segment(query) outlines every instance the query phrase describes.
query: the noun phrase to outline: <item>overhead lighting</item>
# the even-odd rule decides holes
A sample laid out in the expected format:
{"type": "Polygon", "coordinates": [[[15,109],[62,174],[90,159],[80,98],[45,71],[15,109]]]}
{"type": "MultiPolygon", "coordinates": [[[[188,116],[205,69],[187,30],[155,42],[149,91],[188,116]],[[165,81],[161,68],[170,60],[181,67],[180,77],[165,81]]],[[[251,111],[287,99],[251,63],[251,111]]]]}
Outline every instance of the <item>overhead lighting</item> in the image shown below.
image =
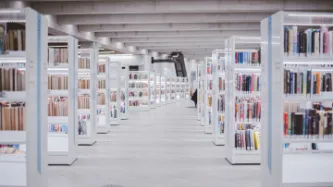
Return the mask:
{"type": "Polygon", "coordinates": [[[20,13],[23,11],[20,9],[0,9],[0,15],[2,13],[7,14],[5,13],[10,14],[20,13]]]}
{"type": "Polygon", "coordinates": [[[329,18],[333,18],[333,14],[313,14],[309,13],[311,14],[297,13],[289,13],[286,15],[293,17],[322,17],[329,18]]]}

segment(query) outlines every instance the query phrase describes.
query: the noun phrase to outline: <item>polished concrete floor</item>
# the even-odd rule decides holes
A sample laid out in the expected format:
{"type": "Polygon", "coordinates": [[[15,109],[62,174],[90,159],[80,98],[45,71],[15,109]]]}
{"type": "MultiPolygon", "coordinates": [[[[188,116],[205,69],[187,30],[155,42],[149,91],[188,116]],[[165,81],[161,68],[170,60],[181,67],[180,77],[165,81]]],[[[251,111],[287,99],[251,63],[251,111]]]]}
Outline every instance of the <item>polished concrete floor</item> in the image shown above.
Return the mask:
{"type": "Polygon", "coordinates": [[[78,155],[79,159],[71,166],[49,166],[49,187],[205,187],[259,187],[260,166],[231,166],[224,158],[225,148],[221,146],[217,147],[213,145],[211,135],[203,134],[203,129],[196,119],[196,110],[191,102],[187,101],[182,101],[174,104],[170,104],[153,110],[149,112],[136,112],[130,114],[130,119],[125,121],[121,121],[121,125],[111,127],[111,133],[104,135],[98,135],[97,142],[94,146],[86,147],[78,146],[78,155]]]}

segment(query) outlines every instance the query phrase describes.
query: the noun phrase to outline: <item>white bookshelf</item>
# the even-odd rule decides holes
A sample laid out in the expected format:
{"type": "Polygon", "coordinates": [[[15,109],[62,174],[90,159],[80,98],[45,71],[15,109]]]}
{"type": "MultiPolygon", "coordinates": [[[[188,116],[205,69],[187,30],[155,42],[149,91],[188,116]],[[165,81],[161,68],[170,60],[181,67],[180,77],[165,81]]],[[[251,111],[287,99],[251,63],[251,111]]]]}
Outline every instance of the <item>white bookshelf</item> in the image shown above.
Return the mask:
{"type": "Polygon", "coordinates": [[[121,91],[120,87],[121,75],[122,67],[120,62],[111,61],[109,65],[109,77],[110,79],[108,84],[110,85],[110,91],[109,89],[110,95],[110,114],[109,112],[110,124],[113,125],[119,125],[120,123],[121,115],[120,115],[121,95],[121,91]]]}
{"type": "Polygon", "coordinates": [[[129,119],[128,106],[129,106],[128,93],[128,75],[129,69],[128,65],[122,65],[121,77],[120,77],[121,95],[121,104],[120,108],[121,120],[125,120],[129,119]]]}
{"type": "Polygon", "coordinates": [[[172,83],[172,79],[170,77],[166,77],[166,103],[169,104],[173,101],[171,101],[172,83]]]}
{"type": "Polygon", "coordinates": [[[100,56],[98,57],[97,76],[98,81],[97,94],[96,100],[97,102],[97,119],[96,132],[99,134],[106,134],[110,132],[110,117],[109,119],[110,111],[110,83],[109,85],[110,78],[109,69],[110,62],[110,58],[108,57],[100,56]]]}
{"type": "Polygon", "coordinates": [[[176,77],[172,77],[171,79],[170,77],[171,90],[170,99],[171,103],[174,103],[176,100],[176,93],[177,95],[176,90],[177,79],[176,77]]]}
{"type": "Polygon", "coordinates": [[[213,121],[212,117],[213,109],[212,103],[213,93],[213,74],[212,74],[214,66],[212,61],[212,57],[206,57],[205,60],[205,65],[204,72],[205,70],[204,83],[204,103],[205,103],[203,107],[204,115],[204,132],[207,134],[212,134],[212,127],[213,121]]]}
{"type": "Polygon", "coordinates": [[[161,102],[160,100],[161,105],[165,105],[167,104],[168,92],[169,94],[167,87],[167,81],[165,77],[163,76],[161,76],[160,78],[161,96],[161,102]]]}
{"type": "Polygon", "coordinates": [[[206,66],[207,65],[203,64],[199,66],[199,77],[198,94],[198,100],[197,100],[200,119],[200,124],[203,126],[205,126],[205,116],[206,110],[205,112],[206,102],[205,96],[206,80],[205,82],[206,76],[206,66]]]}
{"type": "MultiPolygon", "coordinates": [[[[237,76],[249,76],[253,77],[256,76],[260,77],[261,71],[258,63],[252,63],[245,60],[245,54],[241,61],[236,63],[236,56],[241,59],[238,54],[242,53],[250,54],[258,49],[260,45],[260,37],[239,37],[233,36],[225,41],[226,47],[226,55],[225,59],[226,63],[226,89],[225,100],[227,101],[225,111],[225,116],[227,116],[225,130],[227,151],[227,155],[226,159],[232,164],[260,164],[260,146],[258,149],[253,145],[257,142],[260,142],[260,116],[257,120],[252,118],[250,119],[246,119],[247,114],[247,109],[251,110],[250,107],[257,103],[260,103],[260,91],[255,91],[254,86],[249,89],[249,91],[244,91],[245,86],[245,78],[238,86],[237,76]],[[242,88],[242,91],[237,91],[236,86],[242,88]],[[256,136],[259,140],[256,141],[255,138],[256,136]],[[242,114],[241,109],[244,109],[242,114]],[[252,102],[245,102],[249,100],[252,102]],[[236,108],[236,103],[238,107],[236,108]]],[[[256,88],[260,88],[260,84],[256,88]]],[[[250,112],[248,112],[249,116],[250,112]]]]}
{"type": "Polygon", "coordinates": [[[181,87],[182,77],[177,77],[175,78],[176,84],[175,83],[176,89],[176,100],[180,100],[181,98],[181,87]]]}
{"type": "Polygon", "coordinates": [[[214,66],[215,71],[213,71],[213,99],[212,104],[213,110],[212,114],[213,122],[213,127],[212,132],[213,136],[213,143],[218,146],[221,145],[225,145],[225,132],[226,120],[227,116],[225,116],[225,102],[226,104],[225,95],[226,92],[225,87],[225,55],[226,51],[221,49],[217,49],[212,52],[212,62],[214,66]]]}
{"type": "Polygon", "coordinates": [[[188,77],[184,78],[185,90],[184,89],[185,99],[191,99],[190,90],[190,83],[188,78],[186,78],[188,77]]]}
{"type": "Polygon", "coordinates": [[[157,73],[156,74],[156,80],[155,78],[156,82],[156,105],[157,107],[161,107],[162,105],[162,100],[161,102],[162,96],[162,86],[161,81],[162,83],[161,74],[157,73]]]}
{"type": "MultiPolygon", "coordinates": [[[[326,29],[333,26],[333,14],[306,12],[302,13],[298,12],[278,12],[261,21],[261,30],[262,40],[261,44],[262,72],[262,87],[261,91],[262,99],[262,106],[265,110],[262,117],[262,121],[263,133],[262,131],[261,158],[261,186],[284,187],[288,187],[333,186],[333,179],[330,174],[333,172],[333,141],[330,129],[331,123],[328,117],[332,115],[331,111],[333,96],[333,91],[323,91],[319,88],[315,86],[315,81],[326,84],[325,86],[331,87],[331,83],[328,84],[324,82],[323,73],[329,73],[333,72],[333,68],[332,33],[328,33],[328,39],[326,29]],[[305,48],[305,53],[301,54],[294,51],[299,42],[295,37],[288,38],[290,34],[288,30],[292,28],[292,37],[303,31],[307,32],[311,29],[321,30],[318,34],[318,40],[312,39],[312,34],[306,33],[307,40],[305,48]],[[297,73],[304,73],[305,78],[302,93],[289,93],[291,79],[286,71],[297,73]],[[297,133],[300,123],[295,121],[291,127],[288,125],[290,112],[302,116],[301,131],[297,133]],[[313,122],[313,119],[306,115],[308,109],[315,113],[315,116],[319,116],[318,121],[313,122]],[[315,52],[318,48],[318,53],[312,53],[310,45],[315,46],[315,52]],[[313,104],[321,104],[320,108],[314,108],[313,104]],[[289,42],[296,46],[289,49],[289,42]],[[283,45],[286,40],[288,43],[287,48],[283,45]],[[318,72],[321,78],[315,80],[318,72]],[[296,113],[291,105],[296,105],[296,113]],[[313,41],[320,44],[314,45],[313,41]],[[289,82],[284,82],[286,77],[289,82]],[[287,29],[288,35],[284,35],[287,29]],[[308,120],[312,120],[310,126],[308,120]],[[307,117],[307,122],[303,119],[307,117]],[[306,84],[309,80],[310,84],[306,84]],[[325,45],[328,40],[328,45],[325,45]],[[307,72],[310,72],[309,77],[307,72]]],[[[301,82],[297,82],[296,85],[298,87],[301,82]]]]}
{"type": "MultiPolygon", "coordinates": [[[[202,114],[203,106],[201,100],[203,98],[201,94],[203,91],[203,83],[202,79],[203,75],[202,74],[203,64],[198,64],[197,67],[197,113],[198,121],[203,121],[202,120],[202,114]]],[[[199,123],[202,124],[201,122],[199,123]]]]}
{"type": "Polygon", "coordinates": [[[25,41],[24,49],[18,51],[6,50],[0,56],[0,63],[1,69],[7,69],[12,68],[16,71],[24,72],[25,78],[23,84],[26,88],[22,91],[15,91],[2,89],[0,97],[2,104],[2,110],[4,110],[4,105],[10,104],[12,107],[12,102],[21,102],[26,104],[23,109],[26,117],[22,119],[23,127],[15,129],[5,127],[3,122],[0,126],[0,145],[13,146],[16,151],[12,154],[6,154],[0,153],[0,186],[31,186],[42,187],[47,186],[47,180],[48,176],[47,167],[47,126],[45,125],[47,122],[47,75],[46,71],[47,67],[47,21],[45,17],[30,8],[23,9],[0,9],[0,20],[6,27],[8,32],[12,29],[8,24],[20,24],[25,32],[25,37],[21,38],[25,41]],[[12,179],[15,175],[15,180],[12,179]]]}
{"type": "Polygon", "coordinates": [[[129,71],[129,81],[128,79],[129,85],[129,111],[149,111],[150,109],[150,72],[146,71],[129,71]]]}
{"type": "Polygon", "coordinates": [[[149,75],[149,99],[150,105],[149,103],[150,109],[156,109],[156,99],[157,95],[156,84],[156,73],[154,72],[150,72],[149,75]]]}
{"type": "Polygon", "coordinates": [[[48,163],[52,165],[71,165],[77,158],[76,151],[77,147],[77,143],[75,139],[77,130],[78,118],[77,102],[78,92],[78,73],[77,69],[78,63],[78,40],[71,36],[48,36],[49,52],[49,56],[47,73],[49,77],[49,88],[48,92],[49,102],[48,129],[49,127],[48,140],[48,163]],[[56,80],[61,78],[67,79],[63,84],[56,80]],[[59,53],[52,52],[50,51],[63,49],[63,52],[59,53]]]}
{"type": "Polygon", "coordinates": [[[79,49],[78,64],[78,110],[78,128],[76,134],[76,141],[78,145],[85,145],[92,146],[96,141],[96,129],[97,119],[96,112],[97,108],[96,107],[97,85],[97,56],[98,50],[94,42],[92,48],[79,49]]]}

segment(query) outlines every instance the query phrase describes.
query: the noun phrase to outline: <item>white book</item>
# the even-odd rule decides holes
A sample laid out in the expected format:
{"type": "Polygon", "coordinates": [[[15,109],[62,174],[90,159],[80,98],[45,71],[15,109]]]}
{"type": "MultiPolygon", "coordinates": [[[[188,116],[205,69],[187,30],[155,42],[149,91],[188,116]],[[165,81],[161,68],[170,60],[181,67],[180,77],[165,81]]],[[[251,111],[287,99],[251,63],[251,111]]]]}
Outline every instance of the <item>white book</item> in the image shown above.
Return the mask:
{"type": "Polygon", "coordinates": [[[319,55],[320,53],[320,32],[315,32],[314,37],[314,43],[315,47],[314,48],[315,50],[314,51],[315,55],[319,55]]]}
{"type": "Polygon", "coordinates": [[[332,39],[333,35],[333,31],[329,31],[328,33],[329,39],[329,47],[328,45],[329,50],[329,54],[332,55],[333,53],[333,37],[332,39]]]}

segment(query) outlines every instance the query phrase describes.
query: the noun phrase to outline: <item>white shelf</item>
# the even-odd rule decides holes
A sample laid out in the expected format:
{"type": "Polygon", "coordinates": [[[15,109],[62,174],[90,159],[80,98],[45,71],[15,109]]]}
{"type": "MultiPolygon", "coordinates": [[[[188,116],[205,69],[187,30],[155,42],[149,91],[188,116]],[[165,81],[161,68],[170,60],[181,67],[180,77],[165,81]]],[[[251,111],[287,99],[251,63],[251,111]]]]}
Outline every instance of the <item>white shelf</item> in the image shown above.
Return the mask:
{"type": "Polygon", "coordinates": [[[25,144],[26,142],[26,132],[24,131],[0,131],[0,144],[25,144]]]}
{"type": "Polygon", "coordinates": [[[283,61],[284,64],[297,64],[314,65],[328,64],[332,65],[333,63],[333,56],[329,55],[322,56],[318,55],[313,55],[311,56],[284,56],[283,61]]]}
{"type": "Polygon", "coordinates": [[[69,116],[48,116],[48,123],[51,124],[51,123],[54,124],[58,124],[56,123],[63,124],[67,124],[69,122],[68,117],[69,116]]]}
{"type": "Polygon", "coordinates": [[[2,93],[2,97],[0,99],[1,102],[5,102],[18,101],[25,101],[26,99],[26,92],[24,91],[3,91],[2,93]]]}
{"type": "Polygon", "coordinates": [[[48,92],[48,96],[56,96],[54,97],[59,96],[68,97],[68,90],[49,90],[48,92]]]}

